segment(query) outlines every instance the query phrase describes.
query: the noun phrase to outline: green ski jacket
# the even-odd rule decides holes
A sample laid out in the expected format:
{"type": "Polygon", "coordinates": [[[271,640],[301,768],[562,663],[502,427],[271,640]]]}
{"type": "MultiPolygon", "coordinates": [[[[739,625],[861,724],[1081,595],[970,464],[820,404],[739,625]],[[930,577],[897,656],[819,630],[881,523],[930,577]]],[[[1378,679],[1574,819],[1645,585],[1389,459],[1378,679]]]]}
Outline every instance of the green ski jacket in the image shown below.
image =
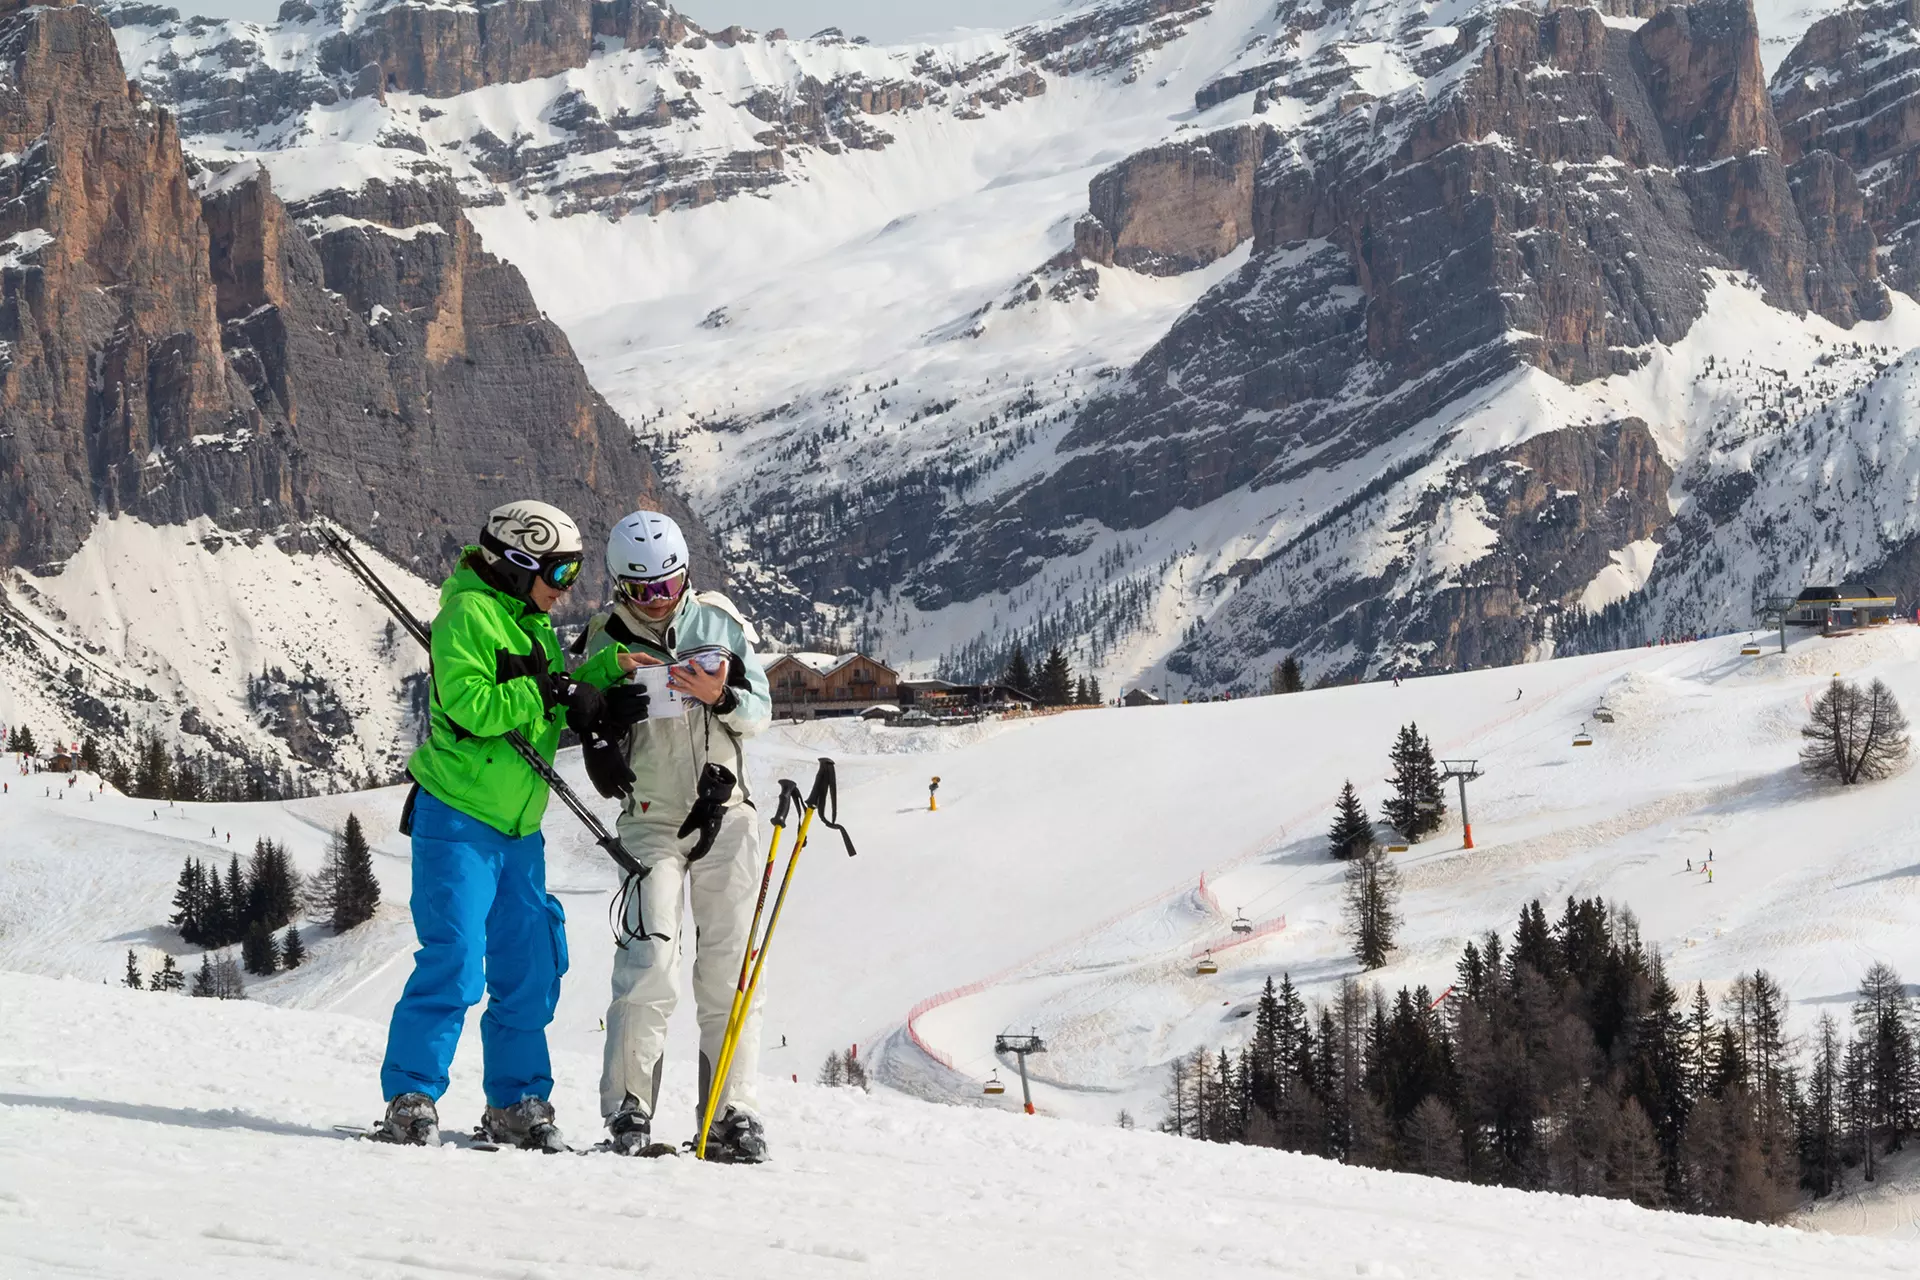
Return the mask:
{"type": "MultiPolygon", "coordinates": [[[[553,761],[565,716],[564,706],[549,710],[541,685],[548,674],[565,671],[565,662],[549,616],[490,586],[463,563],[442,587],[440,610],[431,631],[430,733],[409,759],[409,772],[425,790],[449,805],[516,839],[539,831],[550,790],[503,739],[510,730],[519,729],[546,761],[553,761]]],[[[604,689],[621,679],[617,645],[600,650],[574,673],[576,680],[604,689]]]]}

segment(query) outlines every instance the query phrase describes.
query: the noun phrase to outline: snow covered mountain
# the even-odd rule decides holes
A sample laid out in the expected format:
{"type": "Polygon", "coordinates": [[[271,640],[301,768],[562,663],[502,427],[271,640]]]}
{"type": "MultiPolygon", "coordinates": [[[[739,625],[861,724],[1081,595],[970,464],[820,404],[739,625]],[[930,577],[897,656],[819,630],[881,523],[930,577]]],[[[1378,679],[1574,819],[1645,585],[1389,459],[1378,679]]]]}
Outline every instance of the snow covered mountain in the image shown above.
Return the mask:
{"type": "Polygon", "coordinates": [[[1014,637],[1065,644],[1110,681],[1175,672],[1194,688],[1261,688],[1278,653],[1300,653],[1312,678],[1473,665],[1747,622],[1754,591],[1883,570],[1904,586],[1913,527],[1896,492],[1912,423],[1899,390],[1920,323],[1905,262],[1913,136],[1897,110],[1915,30],[1902,8],[1610,0],[1603,8],[1240,0],[1115,0],[1002,34],[883,50],[841,35],[700,31],[660,3],[542,0],[502,5],[292,4],[271,27],[184,20],[140,5],[110,9],[132,74],[180,114],[189,149],[209,169],[260,160],[295,199],[395,175],[446,177],[494,248],[519,265],[613,404],[646,431],[737,561],[754,603],[790,638],[834,629],[920,667],[992,668],[1014,637]]]}

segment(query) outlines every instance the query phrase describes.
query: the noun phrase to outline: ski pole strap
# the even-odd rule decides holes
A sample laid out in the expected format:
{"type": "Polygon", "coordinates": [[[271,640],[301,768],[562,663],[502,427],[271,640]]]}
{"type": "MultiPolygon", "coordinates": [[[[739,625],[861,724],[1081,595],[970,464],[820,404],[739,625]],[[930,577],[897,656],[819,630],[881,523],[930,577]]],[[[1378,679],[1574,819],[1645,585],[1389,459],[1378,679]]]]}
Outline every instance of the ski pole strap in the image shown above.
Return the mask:
{"type": "Polygon", "coordinates": [[[824,825],[838,833],[842,839],[849,857],[855,856],[857,852],[849,834],[837,819],[837,775],[834,760],[821,756],[811,790],[805,801],[806,808],[811,809],[824,825]]]}
{"type": "Polygon", "coordinates": [[[651,870],[636,863],[634,870],[625,875],[620,889],[609,903],[609,924],[618,948],[625,951],[632,943],[650,940],[671,941],[669,935],[648,931],[644,923],[642,885],[651,870]],[[634,921],[628,925],[629,913],[634,921]]]}

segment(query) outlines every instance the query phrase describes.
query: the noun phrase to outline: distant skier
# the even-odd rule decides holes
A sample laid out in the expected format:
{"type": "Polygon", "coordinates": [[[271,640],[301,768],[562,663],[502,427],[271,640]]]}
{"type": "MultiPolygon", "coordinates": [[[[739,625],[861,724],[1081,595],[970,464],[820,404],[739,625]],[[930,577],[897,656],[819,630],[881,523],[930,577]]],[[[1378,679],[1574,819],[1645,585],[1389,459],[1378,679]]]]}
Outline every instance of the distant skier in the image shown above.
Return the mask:
{"type": "Polygon", "coordinates": [[[1523,694],[1523,690],[1517,688],[1516,693],[1515,702],[1521,700],[1523,694]]]}
{"type": "Polygon", "coordinates": [[[1687,859],[1687,869],[1690,873],[1693,869],[1690,856],[1687,859]]]}
{"type": "Polygon", "coordinates": [[[1713,882],[1713,871],[1711,867],[1706,868],[1707,883],[1711,885],[1713,882]]]}
{"type": "MultiPolygon", "coordinates": [[[[639,938],[615,953],[600,1102],[615,1152],[638,1155],[650,1146],[669,1019],[677,1003],[682,952],[691,949],[700,1043],[698,1117],[703,1116],[711,1073],[724,1037],[764,864],[742,742],[771,723],[771,699],[751,627],[725,595],[692,588],[687,541],[675,522],[666,515],[642,510],[617,523],[609,537],[605,561],[618,593],[612,610],[594,617],[583,640],[590,654],[616,642],[638,648],[672,667],[665,680],[686,709],[642,706],[631,726],[585,745],[586,768],[600,795],[625,797],[618,831],[630,851],[651,870],[631,904],[627,927],[668,936],[639,938]],[[689,885],[693,920],[689,928],[681,916],[689,885]]],[[[751,1164],[766,1158],[765,1135],[754,1106],[761,1020],[757,1001],[744,1023],[707,1147],[710,1159],[751,1164]]]]}
{"type": "Polygon", "coordinates": [[[384,1141],[432,1145],[438,1142],[437,1100],[448,1086],[448,1071],[468,1009],[486,992],[489,1003],[481,1021],[486,1106],[480,1129],[495,1142],[552,1151],[565,1150],[548,1098],[553,1084],[545,1029],[552,1020],[565,963],[564,912],[546,889],[542,822],[549,787],[500,738],[518,728],[547,760],[553,759],[563,723],[585,734],[605,711],[604,689],[640,660],[611,648],[569,675],[548,613],[577,579],[584,557],[579,531],[568,515],[542,502],[519,501],[496,507],[444,586],[431,634],[430,733],[408,762],[415,784],[400,828],[412,835],[412,915],[420,944],[408,982],[392,1016],[381,1082],[388,1109],[374,1135],[384,1141]]]}

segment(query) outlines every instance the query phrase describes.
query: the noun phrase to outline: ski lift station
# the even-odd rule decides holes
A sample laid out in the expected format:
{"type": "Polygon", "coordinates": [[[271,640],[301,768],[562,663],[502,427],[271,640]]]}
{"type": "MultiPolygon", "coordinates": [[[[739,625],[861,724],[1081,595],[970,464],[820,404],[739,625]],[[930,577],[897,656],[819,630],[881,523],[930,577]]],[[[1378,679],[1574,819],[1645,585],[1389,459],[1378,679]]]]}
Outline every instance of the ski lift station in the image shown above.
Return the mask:
{"type": "Polygon", "coordinates": [[[1802,590],[1787,612],[1786,621],[1788,625],[1816,627],[1831,631],[1878,625],[1891,621],[1898,614],[1898,600],[1893,594],[1880,587],[1861,583],[1844,583],[1838,587],[1812,585],[1802,590]]]}

